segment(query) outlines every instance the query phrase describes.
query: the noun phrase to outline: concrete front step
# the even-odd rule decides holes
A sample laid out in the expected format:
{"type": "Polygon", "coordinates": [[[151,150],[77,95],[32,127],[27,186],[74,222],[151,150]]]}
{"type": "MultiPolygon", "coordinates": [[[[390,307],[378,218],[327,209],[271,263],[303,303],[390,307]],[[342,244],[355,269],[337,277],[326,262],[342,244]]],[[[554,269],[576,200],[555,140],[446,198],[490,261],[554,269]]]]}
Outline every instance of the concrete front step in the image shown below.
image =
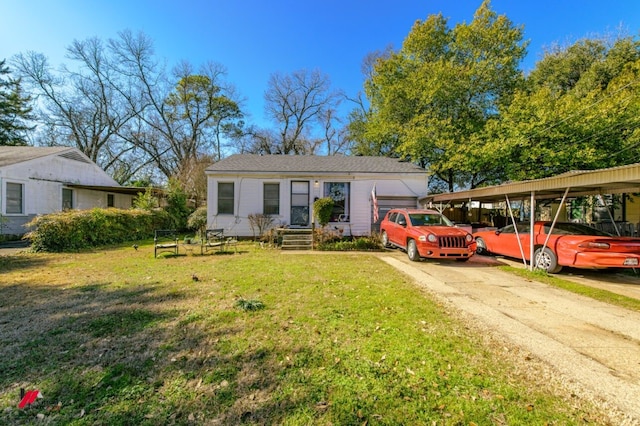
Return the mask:
{"type": "Polygon", "coordinates": [[[281,249],[284,250],[309,250],[313,249],[313,231],[310,229],[281,229],[282,238],[281,249]]]}

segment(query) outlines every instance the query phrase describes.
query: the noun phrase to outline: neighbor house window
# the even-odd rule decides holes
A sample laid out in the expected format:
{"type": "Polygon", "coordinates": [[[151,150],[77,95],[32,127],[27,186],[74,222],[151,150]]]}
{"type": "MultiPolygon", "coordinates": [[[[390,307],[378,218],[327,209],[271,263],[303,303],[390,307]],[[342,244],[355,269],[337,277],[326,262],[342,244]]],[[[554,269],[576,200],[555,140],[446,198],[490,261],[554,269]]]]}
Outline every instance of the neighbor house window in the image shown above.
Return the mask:
{"type": "Polygon", "coordinates": [[[114,194],[107,194],[107,207],[114,207],[115,205],[114,198],[114,194]]]}
{"type": "Polygon", "coordinates": [[[14,183],[6,182],[6,203],[5,214],[24,214],[23,193],[23,184],[18,183],[14,183]]]}
{"type": "Polygon", "coordinates": [[[263,204],[263,214],[268,215],[279,215],[279,210],[280,192],[279,183],[264,183],[263,204]]]}
{"type": "Polygon", "coordinates": [[[334,202],[333,210],[330,221],[333,222],[349,222],[350,208],[350,183],[346,182],[326,182],[324,185],[324,191],[325,197],[330,197],[334,202]]]}
{"type": "Polygon", "coordinates": [[[218,214],[234,214],[234,183],[218,182],[218,214]]]}
{"type": "Polygon", "coordinates": [[[66,210],[74,208],[73,207],[73,192],[72,190],[67,188],[63,188],[62,191],[62,210],[66,210]]]}

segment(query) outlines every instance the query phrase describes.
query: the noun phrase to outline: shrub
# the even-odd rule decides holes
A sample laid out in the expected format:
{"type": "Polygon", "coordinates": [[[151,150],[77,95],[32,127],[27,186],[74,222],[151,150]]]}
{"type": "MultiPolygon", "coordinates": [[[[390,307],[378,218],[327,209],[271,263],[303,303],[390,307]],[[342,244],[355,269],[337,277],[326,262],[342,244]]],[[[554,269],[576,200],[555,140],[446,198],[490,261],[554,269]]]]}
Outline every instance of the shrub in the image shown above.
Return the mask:
{"type": "Polygon", "coordinates": [[[196,230],[200,238],[204,238],[204,236],[207,224],[207,207],[203,206],[196,209],[188,218],[187,222],[187,226],[191,229],[196,230]]]}
{"type": "Polygon", "coordinates": [[[262,240],[266,240],[270,237],[265,235],[270,229],[273,225],[275,219],[270,215],[259,213],[253,213],[248,215],[248,220],[253,233],[255,240],[256,234],[262,240]]]}
{"type": "Polygon", "coordinates": [[[383,249],[382,248],[379,238],[375,235],[370,236],[356,237],[352,239],[345,239],[323,242],[317,245],[317,249],[323,251],[375,251],[383,249]]]}
{"type": "Polygon", "coordinates": [[[53,252],[74,251],[96,246],[114,244],[148,238],[152,236],[155,229],[167,228],[169,221],[169,217],[167,213],[161,210],[148,211],[139,209],[125,210],[110,208],[106,209],[97,208],[90,210],[69,210],[62,212],[38,216],[26,225],[31,231],[25,236],[31,240],[32,250],[53,252]]]}
{"type": "Polygon", "coordinates": [[[316,216],[321,227],[325,227],[330,221],[333,210],[334,204],[334,200],[329,197],[323,197],[325,198],[320,198],[314,201],[313,206],[314,212],[316,216]]]}

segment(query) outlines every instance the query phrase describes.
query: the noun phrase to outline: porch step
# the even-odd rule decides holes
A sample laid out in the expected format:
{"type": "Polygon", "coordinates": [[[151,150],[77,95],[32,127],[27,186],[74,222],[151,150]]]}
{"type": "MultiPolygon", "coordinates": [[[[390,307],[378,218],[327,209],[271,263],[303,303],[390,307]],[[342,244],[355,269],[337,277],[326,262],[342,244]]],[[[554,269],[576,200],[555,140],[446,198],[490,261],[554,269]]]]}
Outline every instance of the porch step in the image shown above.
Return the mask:
{"type": "Polygon", "coordinates": [[[281,229],[282,239],[281,250],[313,250],[313,234],[312,229],[281,229]]]}

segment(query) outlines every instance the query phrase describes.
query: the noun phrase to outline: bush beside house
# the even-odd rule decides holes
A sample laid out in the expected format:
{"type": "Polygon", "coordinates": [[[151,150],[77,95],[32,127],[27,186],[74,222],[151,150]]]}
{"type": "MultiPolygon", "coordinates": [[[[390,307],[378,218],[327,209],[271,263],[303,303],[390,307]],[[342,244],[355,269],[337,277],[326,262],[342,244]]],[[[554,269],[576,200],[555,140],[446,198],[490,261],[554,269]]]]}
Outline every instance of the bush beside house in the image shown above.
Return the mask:
{"type": "Polygon", "coordinates": [[[92,247],[134,241],[152,237],[154,229],[161,229],[169,227],[172,222],[170,215],[165,210],[146,210],[136,209],[126,210],[111,208],[106,209],[96,208],[89,210],[72,210],[39,216],[26,225],[32,230],[25,237],[31,240],[32,250],[52,252],[75,251],[92,247]]]}

